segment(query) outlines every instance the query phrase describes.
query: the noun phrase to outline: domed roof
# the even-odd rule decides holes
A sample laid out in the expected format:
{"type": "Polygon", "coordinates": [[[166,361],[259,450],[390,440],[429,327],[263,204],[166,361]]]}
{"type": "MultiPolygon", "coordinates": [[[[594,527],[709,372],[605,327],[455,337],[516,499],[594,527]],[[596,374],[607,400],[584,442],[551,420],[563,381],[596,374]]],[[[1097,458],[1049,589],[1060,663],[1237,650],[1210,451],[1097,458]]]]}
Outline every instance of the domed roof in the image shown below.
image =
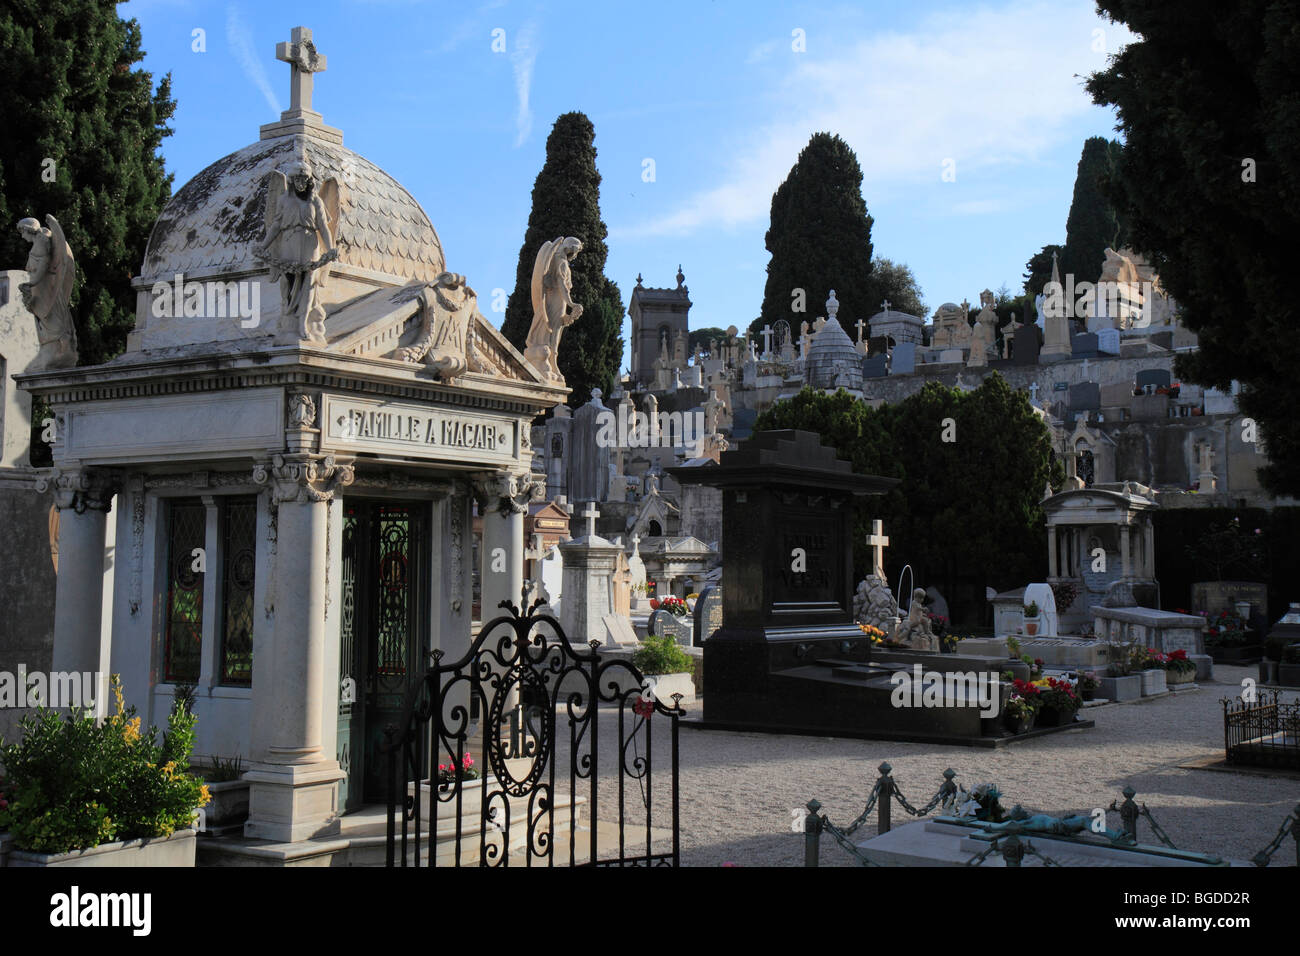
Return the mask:
{"type": "Polygon", "coordinates": [[[334,268],[351,267],[390,276],[403,283],[413,280],[432,281],[445,270],[445,259],[439,236],[418,202],[392,177],[363,157],[341,145],[317,137],[294,134],[261,140],[211,164],[187,183],[166,204],[151,233],[141,271],[144,281],[171,280],[174,274],[203,276],[266,268],[252,253],[265,235],[266,175],[304,155],[313,168],[318,185],[334,178],[339,183],[338,244],[341,252],[334,268]]]}
{"type": "Polygon", "coordinates": [[[831,315],[819,332],[814,335],[809,346],[805,367],[805,376],[807,384],[815,388],[824,389],[836,387],[836,379],[843,373],[847,378],[846,387],[853,389],[862,388],[862,357],[835,317],[831,315]]]}

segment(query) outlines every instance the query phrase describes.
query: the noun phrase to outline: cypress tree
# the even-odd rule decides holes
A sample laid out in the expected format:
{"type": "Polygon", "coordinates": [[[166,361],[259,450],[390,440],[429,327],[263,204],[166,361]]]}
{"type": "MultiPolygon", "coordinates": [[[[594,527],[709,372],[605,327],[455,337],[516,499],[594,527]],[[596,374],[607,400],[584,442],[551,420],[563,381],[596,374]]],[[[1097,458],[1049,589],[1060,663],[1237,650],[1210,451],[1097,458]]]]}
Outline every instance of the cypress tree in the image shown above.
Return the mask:
{"type": "MultiPolygon", "coordinates": [[[[1112,160],[1111,145],[1104,137],[1092,137],[1085,141],[1078,166],[1072,201],[1066,224],[1066,240],[1060,258],[1060,271],[1063,282],[1067,274],[1073,274],[1076,282],[1097,282],[1105,260],[1104,250],[1119,239],[1118,221],[1113,207],[1102,191],[1101,181],[1109,174],[1112,160]]],[[[1050,254],[1048,267],[1050,275],[1050,254]]]]}
{"type": "Polygon", "coordinates": [[[132,66],[144,59],[138,22],[119,18],[115,3],[104,0],[20,0],[0,7],[0,90],[4,90],[5,131],[0,140],[0,256],[6,264],[25,264],[29,247],[13,227],[20,217],[58,218],[76,258],[77,280],[72,306],[82,364],[103,363],[121,352],[134,321],[135,297],[129,281],[140,266],[151,229],[170,193],[172,176],[166,173],[159,149],[174,109],[168,73],[155,87],[150,73],[132,66]]]}
{"type": "Polygon", "coordinates": [[[764,326],[785,318],[797,336],[800,324],[822,314],[829,292],[834,288],[840,305],[839,314],[842,326],[879,311],[880,301],[873,301],[871,228],[873,223],[862,195],[862,171],[854,152],[839,136],[824,132],[814,134],[772,199],[770,226],[764,244],[771,255],[760,316],[750,326],[751,333],[758,334],[764,326]],[[803,312],[794,311],[800,304],[794,290],[803,290],[803,312]]]}
{"type": "Polygon", "coordinates": [[[599,213],[600,175],[595,165],[594,126],[585,114],[571,111],[558,117],[546,142],[546,160],[533,185],[531,210],[517,268],[516,286],[509,297],[502,332],[522,353],[532,321],[531,282],[536,255],[544,242],[560,237],[576,236],[583,244],[582,250],[571,263],[573,300],[584,307],[581,317],[566,329],[561,340],[558,366],[571,390],[570,404],[577,405],[588,400],[592,387],[600,387],[608,396],[621,365],[623,350],[621,331],[624,307],[618,286],[605,276],[607,229],[599,213]]]}

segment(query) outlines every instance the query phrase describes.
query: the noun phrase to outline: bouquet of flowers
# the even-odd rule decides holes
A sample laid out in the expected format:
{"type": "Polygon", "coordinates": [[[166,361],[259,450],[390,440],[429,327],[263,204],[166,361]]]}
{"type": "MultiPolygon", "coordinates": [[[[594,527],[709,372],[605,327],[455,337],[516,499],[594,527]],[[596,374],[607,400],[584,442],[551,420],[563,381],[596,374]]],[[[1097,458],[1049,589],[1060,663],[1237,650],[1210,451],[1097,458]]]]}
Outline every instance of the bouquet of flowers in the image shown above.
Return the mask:
{"type": "Polygon", "coordinates": [[[1011,721],[1027,720],[1032,717],[1037,709],[1034,698],[1028,698],[1017,693],[1011,693],[1003,711],[1011,721]]]}
{"type": "Polygon", "coordinates": [[[1042,681],[1035,684],[1039,687],[1039,699],[1041,708],[1052,708],[1063,713],[1074,714],[1081,706],[1081,701],[1076,693],[1073,685],[1070,681],[1053,678],[1046,678],[1042,681]]]}
{"type": "Polygon", "coordinates": [[[1244,645],[1247,641],[1247,621],[1233,612],[1223,611],[1216,617],[1207,617],[1206,643],[1213,646],[1233,646],[1244,645]]]}
{"type": "Polygon", "coordinates": [[[870,639],[872,645],[880,645],[884,640],[884,631],[872,625],[868,624],[859,623],[858,626],[870,639]]]}
{"type": "Polygon", "coordinates": [[[662,609],[667,611],[678,617],[685,617],[688,613],[688,609],[686,603],[683,599],[671,595],[660,599],[652,599],[650,603],[651,609],[662,609]]]}
{"type": "Polygon", "coordinates": [[[960,789],[955,799],[955,816],[959,818],[972,818],[976,820],[996,823],[1003,822],[1006,812],[999,800],[1001,793],[993,783],[980,783],[969,789],[960,789]]]}

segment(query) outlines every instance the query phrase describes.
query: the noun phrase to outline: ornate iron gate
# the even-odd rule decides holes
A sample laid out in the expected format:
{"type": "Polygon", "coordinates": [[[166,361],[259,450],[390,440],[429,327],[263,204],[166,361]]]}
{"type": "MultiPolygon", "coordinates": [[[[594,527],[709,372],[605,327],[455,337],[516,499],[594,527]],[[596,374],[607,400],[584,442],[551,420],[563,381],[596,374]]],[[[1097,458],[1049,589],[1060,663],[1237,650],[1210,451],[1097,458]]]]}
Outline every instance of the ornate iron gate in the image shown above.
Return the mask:
{"type": "Polygon", "coordinates": [[[653,686],[630,662],[598,656],[599,642],[574,647],[553,616],[538,613],[539,600],[521,616],[515,605],[502,601],[506,613],[485,624],[464,657],[448,664],[440,650],[409,701],[403,723],[387,727],[388,792],[387,865],[676,866],[679,861],[678,776],[678,718],[684,714],[677,694],[667,704],[653,696],[653,686]],[[656,797],[654,725],[667,719],[669,778],[656,797]],[[617,800],[614,822],[600,820],[605,799],[617,800]],[[482,755],[481,768],[471,762],[474,751],[482,755]],[[419,768],[431,768],[428,780],[419,768]]]}

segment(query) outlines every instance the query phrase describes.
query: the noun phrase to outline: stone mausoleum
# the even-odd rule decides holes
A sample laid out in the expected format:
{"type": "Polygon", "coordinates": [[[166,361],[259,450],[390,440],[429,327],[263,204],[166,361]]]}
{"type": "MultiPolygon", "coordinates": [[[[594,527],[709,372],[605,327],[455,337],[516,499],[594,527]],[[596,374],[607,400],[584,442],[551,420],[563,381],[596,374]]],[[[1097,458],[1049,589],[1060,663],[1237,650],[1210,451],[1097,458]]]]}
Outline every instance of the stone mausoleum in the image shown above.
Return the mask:
{"type": "Polygon", "coordinates": [[[251,788],[246,837],[288,842],[338,832],[341,812],[384,799],[381,739],[437,647],[457,658],[471,643],[472,502],[478,502],[485,556],[496,559],[481,583],[486,617],[506,598],[519,602],[525,561],[524,518],[542,488],[529,474],[531,421],[568,397],[563,382],[523,358],[481,314],[464,276],[450,272],[436,231],[418,202],[394,179],[351,149],[311,106],[313,77],[326,67],[307,30],[298,27],[276,56],[292,65],[292,106],[254,142],[214,162],[173,195],[154,228],[139,276],[136,326],[124,354],[105,365],[41,371],[19,377],[21,387],[52,405],[57,430],[52,469],[40,482],[54,489],[60,524],[53,668],[117,673],[147,723],[163,724],[178,692],[194,685],[199,758],[241,756],[251,788]],[[116,536],[116,573],[104,577],[105,546],[116,536]]]}

